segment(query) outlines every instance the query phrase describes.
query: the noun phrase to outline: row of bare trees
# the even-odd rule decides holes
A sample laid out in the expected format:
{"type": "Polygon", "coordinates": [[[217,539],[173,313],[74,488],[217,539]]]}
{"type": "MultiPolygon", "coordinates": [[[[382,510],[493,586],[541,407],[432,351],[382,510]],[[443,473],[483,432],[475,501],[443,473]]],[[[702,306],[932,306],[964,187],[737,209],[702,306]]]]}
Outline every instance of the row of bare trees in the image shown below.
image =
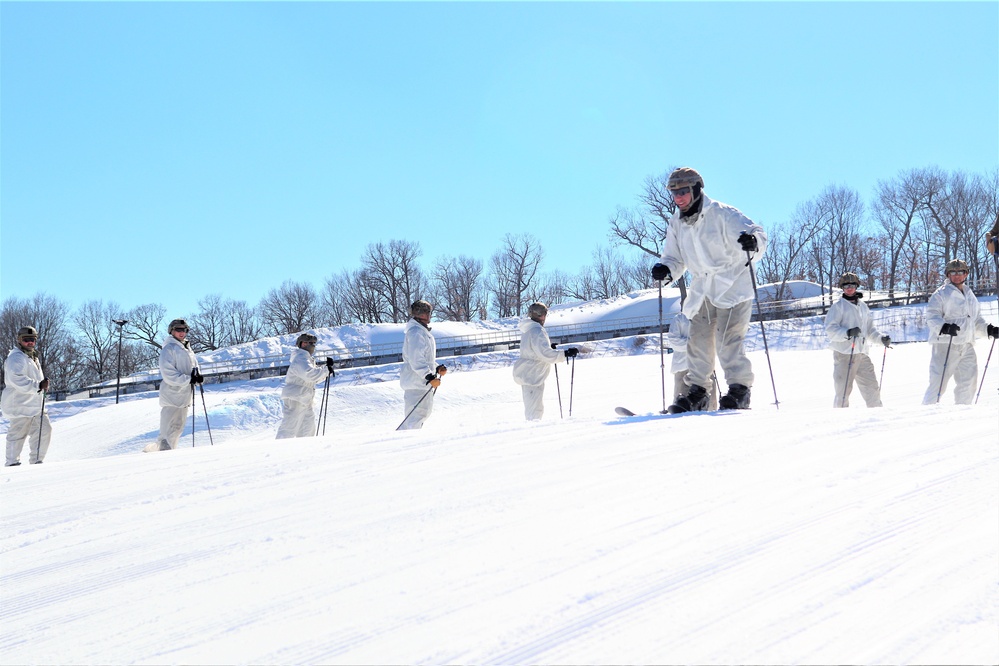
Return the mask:
{"type": "MultiPolygon", "coordinates": [[[[538,239],[529,234],[506,234],[487,263],[467,255],[438,257],[431,265],[423,265],[421,244],[406,239],[369,244],[356,267],[329,276],[321,287],[289,279],[266,293],[256,305],[215,294],[206,295],[186,317],[191,327],[190,340],[199,353],[248,342],[264,337],[352,323],[400,323],[407,319],[409,305],[420,297],[433,303],[436,319],[459,321],[520,316],[535,299],[551,304],[607,298],[653,286],[648,267],[660,256],[669,220],[676,209],[666,187],[669,171],[647,178],[632,208],[620,207],[609,219],[611,246],[599,247],[576,275],[544,270],[545,253],[538,239]]],[[[790,219],[776,222],[760,221],[769,233],[769,250],[757,264],[759,281],[779,284],[777,298],[790,280],[807,280],[828,286],[846,269],[860,274],[866,288],[895,293],[921,292],[938,286],[945,261],[959,256],[969,263],[972,282],[995,279],[995,266],[982,241],[982,233],[996,219],[999,196],[999,171],[986,176],[926,168],[906,171],[879,183],[869,203],[849,187],[831,186],[799,205],[790,219]]],[[[40,329],[40,353],[54,388],[65,389],[113,379],[120,359],[122,374],[155,366],[168,319],[164,306],[152,302],[127,309],[112,301],[89,301],[75,309],[47,294],[37,294],[29,299],[10,297],[0,305],[0,335],[11,341],[20,325],[31,324],[40,329]],[[128,320],[122,329],[113,321],[128,320]]]]}

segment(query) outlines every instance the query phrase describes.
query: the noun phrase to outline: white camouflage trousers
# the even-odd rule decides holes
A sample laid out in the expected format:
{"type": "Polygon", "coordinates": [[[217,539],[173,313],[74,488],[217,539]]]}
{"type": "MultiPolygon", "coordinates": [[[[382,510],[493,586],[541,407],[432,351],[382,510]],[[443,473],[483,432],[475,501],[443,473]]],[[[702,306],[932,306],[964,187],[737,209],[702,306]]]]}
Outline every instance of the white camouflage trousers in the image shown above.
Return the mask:
{"type": "Polygon", "coordinates": [[[938,391],[940,398],[946,392],[951,379],[955,380],[954,397],[955,404],[972,404],[978,379],[977,358],[973,343],[950,344],[949,357],[947,344],[931,344],[931,356],[928,386],[923,401],[924,405],[938,403],[938,391]],[[946,359],[946,370],[943,368],[946,359]],[[941,389],[941,377],[943,380],[941,389]]]}
{"type": "Polygon", "coordinates": [[[542,420],[544,413],[544,385],[521,385],[524,404],[524,411],[526,420],[531,421],[542,420]]]}
{"type": "Polygon", "coordinates": [[[170,449],[177,449],[185,424],[189,411],[189,407],[173,407],[161,406],[160,431],[157,443],[167,442],[170,449]]]}
{"type": "Polygon", "coordinates": [[[316,432],[316,415],[312,402],[306,403],[282,399],[283,417],[276,435],[276,439],[304,437],[314,436],[316,432]]]}
{"type": "Polygon", "coordinates": [[[880,389],[873,364],[868,354],[864,353],[853,353],[852,358],[852,364],[850,354],[833,351],[834,361],[833,379],[835,396],[833,408],[849,407],[849,399],[855,382],[868,408],[883,407],[880,395],[880,389]]]}
{"type": "Polygon", "coordinates": [[[9,427],[6,437],[6,452],[5,465],[11,465],[18,462],[26,439],[29,443],[29,462],[34,463],[42,461],[46,454],[50,443],[52,430],[48,415],[44,412],[37,417],[9,417],[9,427]]]}
{"type": "Polygon", "coordinates": [[[724,373],[724,378],[728,385],[737,384],[752,387],[754,379],[751,362],[746,355],[744,344],[754,301],[746,301],[731,308],[718,308],[706,300],[699,311],[690,321],[690,331],[686,349],[688,372],[687,385],[699,385],[708,390],[711,386],[711,376],[714,371],[716,354],[724,373]]]}

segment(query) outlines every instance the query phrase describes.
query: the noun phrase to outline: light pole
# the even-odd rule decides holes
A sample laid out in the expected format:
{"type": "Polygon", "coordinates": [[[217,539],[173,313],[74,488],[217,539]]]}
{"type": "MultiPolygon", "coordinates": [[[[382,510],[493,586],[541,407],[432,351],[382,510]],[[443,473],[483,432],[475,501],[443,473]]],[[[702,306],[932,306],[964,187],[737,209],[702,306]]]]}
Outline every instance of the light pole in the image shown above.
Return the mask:
{"type": "Polygon", "coordinates": [[[117,372],[116,395],[116,405],[119,401],[120,382],[121,374],[121,358],[122,342],[123,328],[129,321],[122,319],[116,319],[112,322],[119,326],[119,336],[118,355],[117,372]]]}

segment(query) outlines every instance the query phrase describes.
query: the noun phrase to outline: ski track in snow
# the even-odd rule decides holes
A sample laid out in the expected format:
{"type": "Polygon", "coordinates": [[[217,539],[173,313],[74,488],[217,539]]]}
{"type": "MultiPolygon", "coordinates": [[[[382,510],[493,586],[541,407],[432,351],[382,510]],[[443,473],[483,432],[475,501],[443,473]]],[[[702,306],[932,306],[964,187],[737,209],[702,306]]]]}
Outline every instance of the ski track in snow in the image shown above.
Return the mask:
{"type": "Polygon", "coordinates": [[[763,353],[751,354],[757,373],[752,410],[736,413],[621,419],[612,410],[619,404],[643,413],[661,408],[660,358],[624,341],[620,349],[595,344],[593,356],[559,368],[564,409],[573,398],[573,417],[559,420],[553,374],[548,383],[545,422],[524,424],[519,389],[510,381],[509,353],[457,360],[436,397],[434,415],[420,432],[393,432],[403,413],[396,381],[333,385],[327,436],[275,443],[272,438],[280,413],[274,380],[221,385],[206,393],[216,446],[198,426],[198,446],[160,455],[135,453],[150,437],[159,412],[155,397],[70,412],[55,421],[53,447],[45,466],[4,470],[2,490],[2,663],[994,663],[999,661],[999,514],[998,397],[993,387],[976,407],[920,406],[928,350],[921,344],[893,349],[881,409],[833,410],[828,351],[772,352],[780,409],[774,407],[763,353]]]}

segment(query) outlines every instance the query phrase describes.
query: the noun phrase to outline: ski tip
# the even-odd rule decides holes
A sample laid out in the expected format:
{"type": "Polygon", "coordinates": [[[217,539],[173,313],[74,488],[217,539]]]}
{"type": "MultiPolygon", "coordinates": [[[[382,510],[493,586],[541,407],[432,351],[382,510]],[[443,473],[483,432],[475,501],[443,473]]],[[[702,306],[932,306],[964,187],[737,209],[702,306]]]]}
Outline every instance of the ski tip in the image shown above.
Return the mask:
{"type": "Polygon", "coordinates": [[[615,407],[615,413],[622,416],[635,416],[636,414],[630,410],[626,408],[622,407],[615,407]]]}

